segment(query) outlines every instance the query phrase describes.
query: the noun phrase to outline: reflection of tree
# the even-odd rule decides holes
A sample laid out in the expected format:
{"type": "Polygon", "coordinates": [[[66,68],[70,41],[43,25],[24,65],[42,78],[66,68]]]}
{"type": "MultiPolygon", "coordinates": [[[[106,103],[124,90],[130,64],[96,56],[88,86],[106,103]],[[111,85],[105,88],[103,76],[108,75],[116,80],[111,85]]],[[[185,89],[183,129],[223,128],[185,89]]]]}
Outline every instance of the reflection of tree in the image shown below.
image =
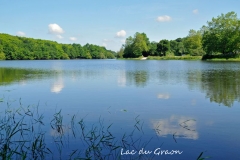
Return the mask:
{"type": "Polygon", "coordinates": [[[16,82],[25,81],[23,80],[37,79],[41,78],[45,76],[50,75],[50,72],[45,71],[41,70],[26,69],[8,68],[0,68],[0,85],[10,84],[16,82]]]}
{"type": "Polygon", "coordinates": [[[206,97],[210,99],[211,102],[215,102],[219,104],[222,104],[226,106],[230,107],[233,105],[234,101],[240,101],[240,71],[228,70],[213,70],[209,71],[210,70],[203,72],[200,74],[194,74],[198,76],[193,76],[195,75],[191,74],[190,73],[188,78],[190,87],[197,87],[192,85],[200,82],[199,88],[200,87],[202,91],[206,92],[206,97]]]}
{"type": "Polygon", "coordinates": [[[136,71],[132,72],[127,72],[126,76],[127,82],[128,83],[133,84],[131,83],[136,83],[134,84],[138,87],[142,87],[146,86],[148,78],[149,78],[148,73],[145,71],[136,71]]]}
{"type": "Polygon", "coordinates": [[[202,76],[202,90],[208,91],[207,92],[207,97],[210,98],[211,103],[212,101],[216,102],[220,104],[224,104],[226,106],[230,107],[234,104],[233,103],[235,100],[240,101],[240,72],[239,72],[227,70],[223,71],[220,71],[208,72],[202,76]]]}

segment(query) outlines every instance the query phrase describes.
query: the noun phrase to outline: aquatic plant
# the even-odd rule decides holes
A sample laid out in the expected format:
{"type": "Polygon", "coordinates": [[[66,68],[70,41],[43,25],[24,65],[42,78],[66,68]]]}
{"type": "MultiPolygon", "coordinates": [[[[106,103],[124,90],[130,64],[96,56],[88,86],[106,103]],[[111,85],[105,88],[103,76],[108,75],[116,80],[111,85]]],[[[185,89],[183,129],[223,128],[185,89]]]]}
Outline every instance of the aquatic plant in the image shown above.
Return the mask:
{"type": "MultiPolygon", "coordinates": [[[[16,109],[7,102],[7,108],[0,115],[0,155],[1,159],[69,159],[122,159],[120,149],[134,149],[143,148],[147,146],[151,139],[147,142],[143,142],[140,137],[135,136],[136,132],[143,134],[142,126],[143,124],[138,116],[135,119],[135,123],[132,131],[128,134],[126,133],[119,137],[113,134],[111,128],[113,124],[106,125],[103,118],[99,117],[97,122],[89,126],[86,122],[84,118],[80,118],[74,114],[67,122],[63,120],[63,116],[61,110],[54,113],[53,117],[49,124],[45,123],[43,114],[39,114],[39,104],[36,106],[30,106],[24,107],[22,104],[20,99],[18,108],[16,109]],[[47,130],[51,129],[50,136],[48,136],[47,130]]],[[[131,159],[141,159],[146,155],[125,155],[124,158],[131,159]]],[[[148,158],[152,158],[154,156],[149,156],[148,158]]]]}

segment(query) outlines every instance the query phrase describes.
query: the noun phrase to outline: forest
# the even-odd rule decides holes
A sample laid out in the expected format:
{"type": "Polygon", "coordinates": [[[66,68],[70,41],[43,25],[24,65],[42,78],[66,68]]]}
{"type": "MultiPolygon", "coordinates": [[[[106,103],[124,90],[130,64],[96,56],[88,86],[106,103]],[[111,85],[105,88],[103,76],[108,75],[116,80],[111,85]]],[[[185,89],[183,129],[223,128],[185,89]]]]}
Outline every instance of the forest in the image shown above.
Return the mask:
{"type": "Polygon", "coordinates": [[[201,30],[195,30],[191,29],[186,37],[170,40],[164,39],[157,42],[151,42],[145,33],[136,32],[134,36],[130,36],[126,38],[125,43],[117,53],[113,51],[108,50],[104,47],[86,43],[83,47],[79,44],[61,44],[53,41],[29,38],[9,35],[0,33],[0,59],[5,60],[37,60],[60,59],[102,59],[125,58],[137,58],[142,56],[146,57],[150,56],[167,57],[171,57],[176,56],[180,57],[185,56],[202,56],[202,60],[216,58],[239,58],[240,48],[240,21],[235,12],[229,12],[226,14],[222,14],[216,18],[212,18],[212,20],[207,22],[207,25],[202,26],[201,30]]]}
{"type": "Polygon", "coordinates": [[[5,60],[38,60],[61,59],[110,59],[115,58],[114,53],[115,55],[115,52],[108,50],[104,47],[99,46],[87,43],[86,45],[82,46],[79,44],[60,44],[56,42],[47,40],[36,39],[16,36],[5,34],[0,33],[0,59],[5,60]]]}
{"type": "Polygon", "coordinates": [[[215,58],[235,57],[239,57],[240,49],[240,21],[237,16],[236,12],[230,12],[226,14],[222,14],[216,18],[212,18],[212,20],[208,22],[206,26],[205,25],[198,31],[191,29],[186,37],[182,38],[178,38],[174,40],[170,40],[164,39],[157,42],[150,42],[149,39],[145,33],[136,33],[133,37],[131,36],[126,39],[125,43],[117,53],[117,58],[136,58],[140,56],[181,56],[185,55],[192,56],[203,56],[202,59],[215,58]]]}

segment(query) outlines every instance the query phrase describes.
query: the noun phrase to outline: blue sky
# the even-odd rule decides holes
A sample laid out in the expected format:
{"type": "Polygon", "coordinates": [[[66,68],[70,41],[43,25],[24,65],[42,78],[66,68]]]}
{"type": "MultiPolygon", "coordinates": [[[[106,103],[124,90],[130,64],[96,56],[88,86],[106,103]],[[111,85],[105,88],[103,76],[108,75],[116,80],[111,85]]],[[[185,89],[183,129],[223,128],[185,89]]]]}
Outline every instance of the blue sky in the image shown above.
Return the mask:
{"type": "Polygon", "coordinates": [[[115,51],[119,50],[124,41],[127,37],[132,36],[137,32],[142,32],[146,33],[150,41],[158,41],[162,39],[166,39],[170,40],[187,36],[189,30],[192,29],[198,30],[209,21],[212,17],[216,17],[222,13],[226,13],[234,10],[240,18],[240,0],[186,0],[182,1],[178,0],[67,0],[0,0],[0,33],[23,36],[34,38],[52,40],[61,43],[79,43],[82,45],[89,43],[99,45],[115,51]]]}

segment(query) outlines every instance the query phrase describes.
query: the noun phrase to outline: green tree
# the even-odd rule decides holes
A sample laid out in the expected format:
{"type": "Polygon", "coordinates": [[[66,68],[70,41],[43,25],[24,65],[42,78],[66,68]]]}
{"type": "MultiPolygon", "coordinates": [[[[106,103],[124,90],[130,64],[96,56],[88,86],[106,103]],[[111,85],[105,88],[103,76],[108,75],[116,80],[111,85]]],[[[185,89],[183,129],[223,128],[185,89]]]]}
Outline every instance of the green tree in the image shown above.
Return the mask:
{"type": "Polygon", "coordinates": [[[84,48],[79,44],[60,44],[56,42],[45,40],[29,38],[14,36],[13,36],[6,34],[1,34],[0,32],[0,59],[15,60],[20,60],[24,59],[29,60],[40,59],[38,60],[47,59],[68,59],[85,58],[89,59],[94,58],[98,59],[109,58],[115,58],[114,56],[115,52],[108,50],[104,47],[99,46],[95,45],[86,44],[84,48]]]}
{"type": "Polygon", "coordinates": [[[178,42],[177,55],[180,56],[181,56],[186,52],[185,49],[183,42],[178,42]]]}
{"type": "Polygon", "coordinates": [[[117,53],[117,58],[123,58],[124,50],[124,48],[122,46],[121,48],[117,53]]]}
{"type": "Polygon", "coordinates": [[[152,42],[149,44],[149,48],[148,55],[153,56],[158,56],[157,48],[157,44],[159,43],[156,42],[152,42]]]}
{"type": "Polygon", "coordinates": [[[201,56],[205,53],[202,48],[202,36],[200,31],[190,30],[188,36],[183,40],[184,46],[186,50],[186,53],[191,55],[194,56],[201,56]]]}
{"type": "Polygon", "coordinates": [[[135,37],[135,38],[132,48],[133,46],[133,56],[135,57],[139,57],[143,55],[143,53],[148,51],[148,48],[146,40],[143,34],[141,34],[137,33],[135,37]]]}
{"type": "Polygon", "coordinates": [[[149,49],[149,43],[150,45],[149,39],[148,39],[146,34],[144,33],[138,33],[138,32],[133,36],[135,37],[131,37],[131,36],[126,39],[124,47],[124,52],[123,57],[126,58],[136,58],[142,56],[142,55],[147,53],[149,49]]]}
{"type": "Polygon", "coordinates": [[[3,46],[0,40],[0,60],[5,60],[6,58],[4,53],[3,52],[3,46]]]}
{"type": "Polygon", "coordinates": [[[207,26],[203,26],[202,29],[203,36],[202,41],[204,50],[205,50],[208,55],[213,55],[218,53],[225,54],[235,53],[239,53],[240,47],[240,21],[237,17],[237,14],[234,12],[229,12],[226,14],[222,14],[216,18],[212,18],[211,22],[207,22],[207,26]]]}
{"type": "Polygon", "coordinates": [[[166,56],[168,51],[170,51],[170,42],[167,40],[166,39],[159,41],[159,43],[157,45],[157,50],[160,54],[161,52],[161,55],[166,56]]]}

